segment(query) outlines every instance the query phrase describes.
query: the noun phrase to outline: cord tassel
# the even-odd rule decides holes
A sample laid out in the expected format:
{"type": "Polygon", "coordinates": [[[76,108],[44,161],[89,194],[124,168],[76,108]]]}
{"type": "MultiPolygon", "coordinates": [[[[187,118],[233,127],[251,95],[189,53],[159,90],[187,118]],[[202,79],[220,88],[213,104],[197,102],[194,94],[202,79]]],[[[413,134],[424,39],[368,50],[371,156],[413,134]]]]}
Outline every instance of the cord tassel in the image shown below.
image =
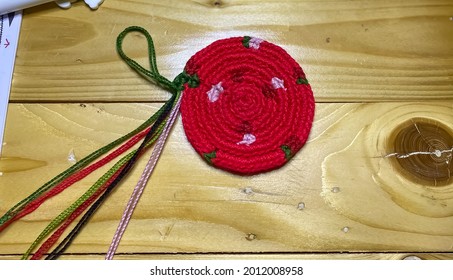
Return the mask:
{"type": "MultiPolygon", "coordinates": [[[[58,246],[48,255],[45,259],[56,259],[66,250],[101,205],[135,164],[138,158],[152,145],[157,141],[157,143],[150,160],[155,165],[164,145],[165,140],[168,136],[171,127],[176,119],[179,109],[182,91],[185,83],[197,86],[197,80],[183,72],[171,82],[159,74],[157,67],[153,42],[151,37],[147,31],[140,27],[132,26],[120,33],[117,39],[117,49],[119,54],[129,66],[147,78],[170,91],[173,95],[160,110],[152,117],[153,125],[135,136],[125,144],[104,159],[84,169],[73,175],[79,180],[107,162],[114,155],[119,155],[130,147],[146,134],[139,148],[125,156],[95,183],[91,188],[51,222],[41,233],[24,254],[22,258],[27,259],[33,250],[47,236],[54,232],[39,248],[32,259],[39,259],[51,248],[69,225],[91,205],[77,224],[58,246]],[[142,33],[147,38],[150,67],[149,71],[127,56],[122,49],[122,43],[127,34],[134,31],[142,33]]],[[[73,182],[73,177],[69,176],[63,185],[59,185],[49,194],[33,202],[20,215],[27,214],[37,208],[45,199],[60,192],[73,182]]],[[[124,214],[130,218],[146,183],[153,169],[148,167],[144,172],[146,179],[140,180],[141,191],[135,190],[133,202],[128,208],[131,215],[124,214]]],[[[124,219],[121,223],[121,234],[115,237],[117,247],[129,220],[124,219]]]]}

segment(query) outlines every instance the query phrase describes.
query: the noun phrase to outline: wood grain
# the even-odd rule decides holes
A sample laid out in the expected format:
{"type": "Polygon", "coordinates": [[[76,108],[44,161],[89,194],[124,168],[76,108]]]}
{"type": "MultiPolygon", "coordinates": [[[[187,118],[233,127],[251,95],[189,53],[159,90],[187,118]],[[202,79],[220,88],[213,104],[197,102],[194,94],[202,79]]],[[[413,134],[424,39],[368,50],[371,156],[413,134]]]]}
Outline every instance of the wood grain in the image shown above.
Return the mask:
{"type": "MultiPolygon", "coordinates": [[[[416,259],[427,260],[453,260],[453,254],[449,253],[417,253],[336,253],[314,254],[304,253],[306,254],[294,254],[290,253],[284,254],[268,254],[264,253],[256,254],[173,254],[121,254],[115,255],[115,260],[412,260],[416,259]]],[[[60,258],[63,260],[100,260],[104,259],[104,255],[98,254],[94,255],[86,254],[73,254],[69,255],[64,255],[60,258]]],[[[0,255],[0,260],[16,260],[21,256],[13,255],[0,255]]]]}
{"type": "MultiPolygon", "coordinates": [[[[0,161],[0,214],[4,212],[39,186],[71,165],[67,157],[72,153],[78,159],[135,128],[169,98],[168,93],[138,76],[118,56],[115,49],[116,36],[127,26],[140,25],[149,30],[155,41],[160,72],[170,79],[182,71],[186,61],[201,48],[220,38],[245,35],[257,36],[281,46],[302,65],[312,86],[317,103],[314,125],[308,143],[290,163],[277,171],[249,177],[236,176],[210,167],[198,157],[186,139],[179,120],[175,126],[160,161],[142,198],[118,250],[120,259],[278,258],[323,259],[403,259],[411,254],[424,259],[453,259],[453,181],[449,178],[453,163],[453,153],[448,152],[453,136],[453,3],[447,0],[373,1],[182,0],[178,1],[136,0],[131,1],[107,0],[97,12],[91,12],[80,0],[70,10],[61,10],[52,3],[25,10],[13,80],[3,151],[0,161]],[[421,161],[430,163],[422,181],[416,174],[418,160],[401,163],[397,155],[428,152],[421,161]],[[406,126],[425,144],[415,146],[410,137],[399,137],[406,126]],[[407,125],[421,121],[435,127],[429,135],[418,127],[407,125]],[[438,166],[442,167],[443,181],[437,184],[438,166]],[[436,151],[445,150],[439,158],[436,151]]],[[[99,259],[106,252],[126,202],[144,166],[142,161],[104,205],[70,248],[66,259],[99,259]]],[[[17,259],[47,224],[90,186],[108,167],[106,166],[46,203],[34,213],[17,222],[0,234],[0,259],[17,259]]],[[[145,41],[141,36],[129,36],[125,43],[126,53],[146,66],[147,57],[145,41]]]]}
{"type": "MultiPolygon", "coordinates": [[[[288,165],[274,172],[248,177],[235,176],[210,167],[196,155],[184,135],[179,121],[174,129],[151,181],[142,198],[119,248],[119,253],[218,252],[365,252],[451,252],[453,248],[453,184],[434,188],[405,181],[391,164],[392,159],[384,156],[390,151],[385,140],[400,123],[413,117],[434,119],[453,131],[453,102],[421,103],[331,104],[318,104],[313,130],[306,146],[288,165]]],[[[68,154],[72,149],[78,158],[132,129],[158,108],[161,104],[10,104],[5,144],[0,167],[0,212],[4,212],[16,202],[56,174],[69,166],[68,154]],[[29,164],[16,164],[18,159],[29,164]]],[[[0,254],[15,254],[23,252],[47,223],[88,188],[101,173],[96,173],[44,205],[37,211],[18,222],[0,234],[0,254]]],[[[70,253],[96,253],[105,252],[127,200],[143,166],[143,161],[104,205],[70,248],[70,253]]]]}
{"type": "MultiPolygon", "coordinates": [[[[42,102],[133,101],[162,101],[168,99],[168,94],[140,78],[121,61],[115,51],[115,37],[128,25],[142,25],[150,31],[155,39],[160,72],[170,79],[182,71],[186,61],[196,52],[213,41],[230,36],[245,35],[257,36],[282,46],[302,65],[314,90],[317,102],[409,101],[453,99],[453,22],[449,19],[453,14],[453,3],[447,0],[393,1],[251,1],[239,0],[155,1],[141,0],[127,1],[109,0],[94,14],[80,2],[68,11],[60,11],[53,3],[26,10],[18,50],[11,97],[11,102],[32,101],[42,102]]],[[[143,38],[131,36],[126,43],[127,53],[145,63],[147,54],[143,38]]]]}

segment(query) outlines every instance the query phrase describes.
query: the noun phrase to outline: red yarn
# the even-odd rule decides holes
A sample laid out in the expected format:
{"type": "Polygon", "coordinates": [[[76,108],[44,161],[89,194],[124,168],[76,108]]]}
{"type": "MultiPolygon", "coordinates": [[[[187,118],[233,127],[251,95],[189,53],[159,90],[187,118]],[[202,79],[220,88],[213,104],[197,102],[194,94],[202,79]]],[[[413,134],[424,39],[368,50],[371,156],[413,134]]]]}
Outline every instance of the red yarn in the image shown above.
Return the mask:
{"type": "Polygon", "coordinates": [[[190,75],[196,74],[201,82],[197,88],[187,87],[184,91],[181,108],[183,124],[187,138],[197,152],[212,165],[225,170],[241,174],[252,174],[272,170],[285,164],[306,143],[312,124],[315,105],[312,91],[302,69],[288,53],[278,46],[259,39],[245,36],[225,39],[217,41],[195,54],[186,64],[185,71],[190,75]]]}
{"type": "Polygon", "coordinates": [[[58,194],[73,184],[87,176],[94,171],[103,166],[115,158],[129,149],[134,145],[147,134],[150,128],[148,128],[133,137],[113,152],[104,158],[97,162],[85,168],[70,176],[61,182],[47,193],[39,197],[28,204],[24,209],[11,219],[6,222],[0,226],[0,232],[10,225],[13,222],[29,214],[34,211],[42,204],[48,199],[58,194]]]}
{"type": "Polygon", "coordinates": [[[38,260],[42,258],[43,254],[47,253],[51,247],[55,244],[70,224],[88,208],[105,190],[116,178],[124,167],[124,166],[117,170],[114,175],[107,180],[96,192],[79,206],[65,221],[52,235],[48,238],[32,256],[31,260],[38,260]]]}

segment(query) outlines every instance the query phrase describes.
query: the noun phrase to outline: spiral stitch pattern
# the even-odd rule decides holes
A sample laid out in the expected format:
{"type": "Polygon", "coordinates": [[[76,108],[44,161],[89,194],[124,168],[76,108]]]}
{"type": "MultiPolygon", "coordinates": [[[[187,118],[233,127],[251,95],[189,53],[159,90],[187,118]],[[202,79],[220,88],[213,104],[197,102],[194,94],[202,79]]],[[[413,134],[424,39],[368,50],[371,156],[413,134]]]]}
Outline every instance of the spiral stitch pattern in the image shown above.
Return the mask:
{"type": "Polygon", "coordinates": [[[260,39],[246,36],[218,40],[195,54],[186,64],[185,71],[188,75],[197,76],[199,80],[199,86],[195,88],[186,88],[182,99],[181,112],[184,128],[187,138],[197,152],[211,165],[238,174],[249,175],[272,170],[282,166],[300,150],[307,140],[312,124],[315,105],[312,90],[301,67],[287,52],[280,47],[260,39]]]}

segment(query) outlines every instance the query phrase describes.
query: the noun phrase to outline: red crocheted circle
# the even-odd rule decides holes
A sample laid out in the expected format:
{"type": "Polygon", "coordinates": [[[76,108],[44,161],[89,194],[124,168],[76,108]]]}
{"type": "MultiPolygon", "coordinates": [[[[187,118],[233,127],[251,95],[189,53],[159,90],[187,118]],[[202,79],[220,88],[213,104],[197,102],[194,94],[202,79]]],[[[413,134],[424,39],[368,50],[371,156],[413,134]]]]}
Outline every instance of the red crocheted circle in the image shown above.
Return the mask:
{"type": "Polygon", "coordinates": [[[187,138],[197,152],[209,163],[221,169],[240,174],[254,174],[274,169],[283,165],[298,152],[307,140],[312,124],[315,104],[311,88],[302,69],[288,53],[278,46],[260,39],[246,36],[225,39],[217,41],[198,52],[186,63],[185,71],[188,75],[199,79],[199,84],[192,87],[186,84],[182,98],[181,113],[184,128],[187,138]]]}

